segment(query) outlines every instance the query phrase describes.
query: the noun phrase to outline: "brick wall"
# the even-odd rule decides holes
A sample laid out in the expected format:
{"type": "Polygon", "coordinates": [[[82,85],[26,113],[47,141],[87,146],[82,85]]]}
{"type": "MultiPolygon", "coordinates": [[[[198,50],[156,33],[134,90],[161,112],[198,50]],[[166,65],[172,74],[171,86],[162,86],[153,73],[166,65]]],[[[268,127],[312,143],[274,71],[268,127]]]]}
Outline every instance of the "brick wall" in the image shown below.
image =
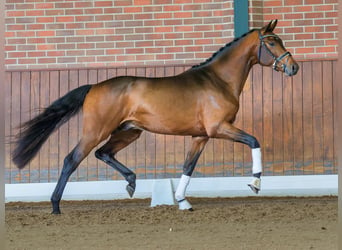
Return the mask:
{"type": "Polygon", "coordinates": [[[263,3],[263,16],[264,20],[279,19],[279,25],[276,31],[285,41],[285,45],[299,58],[309,59],[324,58],[337,58],[337,50],[338,38],[337,34],[338,0],[265,0],[263,3]]]}
{"type": "Polygon", "coordinates": [[[211,0],[119,0],[112,1],[86,0],[54,1],[48,0],[6,0],[6,31],[7,68],[34,68],[76,66],[89,66],[94,67],[124,65],[135,65],[196,63],[207,58],[233,36],[233,1],[211,0]]]}
{"type": "MultiPolygon", "coordinates": [[[[233,14],[233,0],[102,0],[6,0],[6,63],[8,69],[37,68],[94,67],[127,65],[180,64],[194,64],[203,61],[219,48],[232,39],[234,35],[233,14]]],[[[259,27],[264,23],[274,18],[279,18],[279,26],[276,31],[285,40],[285,44],[298,59],[329,58],[336,58],[337,50],[337,10],[338,0],[254,0],[250,3],[250,27],[259,27]]]]}

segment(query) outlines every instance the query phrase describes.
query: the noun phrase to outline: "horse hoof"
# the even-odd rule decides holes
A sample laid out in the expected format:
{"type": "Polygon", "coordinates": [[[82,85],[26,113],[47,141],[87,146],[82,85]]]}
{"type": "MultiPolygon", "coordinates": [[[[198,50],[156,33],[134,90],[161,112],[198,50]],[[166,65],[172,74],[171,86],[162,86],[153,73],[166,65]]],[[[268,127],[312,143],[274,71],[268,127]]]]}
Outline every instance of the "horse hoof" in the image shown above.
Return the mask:
{"type": "Polygon", "coordinates": [[[260,178],[254,178],[248,185],[254,193],[258,194],[258,193],[260,190],[260,185],[261,181],[260,178]]]}
{"type": "Polygon", "coordinates": [[[126,187],[126,191],[127,191],[130,197],[131,198],[132,198],[135,191],[135,188],[131,186],[128,184],[126,187]]]}
{"type": "Polygon", "coordinates": [[[180,201],[178,201],[179,206],[179,210],[184,210],[193,211],[193,209],[190,203],[185,199],[184,199],[180,201]]]}
{"type": "Polygon", "coordinates": [[[192,207],[188,209],[188,211],[193,212],[194,210],[192,207]]]}
{"type": "Polygon", "coordinates": [[[248,185],[254,193],[258,194],[258,193],[260,190],[250,184],[248,184],[248,185]]]}

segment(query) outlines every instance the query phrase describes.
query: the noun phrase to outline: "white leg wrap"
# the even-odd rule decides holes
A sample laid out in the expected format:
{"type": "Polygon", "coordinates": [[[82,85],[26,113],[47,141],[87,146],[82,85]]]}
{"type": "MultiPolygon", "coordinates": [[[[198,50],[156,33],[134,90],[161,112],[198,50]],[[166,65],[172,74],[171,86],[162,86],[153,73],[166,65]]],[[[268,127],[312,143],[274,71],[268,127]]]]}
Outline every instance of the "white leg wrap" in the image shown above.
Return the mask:
{"type": "Polygon", "coordinates": [[[253,166],[252,168],[253,174],[261,173],[262,171],[262,161],[261,152],[260,148],[254,148],[256,149],[252,149],[252,154],[253,166]]]}
{"type": "Polygon", "coordinates": [[[185,199],[185,195],[186,189],[190,181],[190,176],[187,176],[183,174],[180,179],[177,189],[175,193],[175,197],[179,204],[179,209],[182,210],[191,210],[192,208],[191,204],[185,199]]]}
{"type": "Polygon", "coordinates": [[[256,149],[252,149],[252,155],[253,165],[252,169],[253,175],[255,175],[253,179],[248,185],[251,189],[251,190],[257,194],[260,191],[261,187],[261,182],[260,178],[258,178],[262,172],[262,163],[261,152],[260,148],[254,148],[256,149]]]}

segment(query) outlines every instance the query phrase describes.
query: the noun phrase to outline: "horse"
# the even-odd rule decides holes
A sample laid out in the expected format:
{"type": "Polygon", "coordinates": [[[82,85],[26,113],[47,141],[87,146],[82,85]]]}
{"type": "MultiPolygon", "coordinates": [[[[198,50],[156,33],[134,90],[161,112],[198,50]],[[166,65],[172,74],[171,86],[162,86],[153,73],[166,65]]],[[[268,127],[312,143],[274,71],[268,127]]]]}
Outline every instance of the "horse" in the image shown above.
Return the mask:
{"type": "Polygon", "coordinates": [[[143,131],[161,134],[191,136],[192,142],[183,167],[183,171],[175,195],[180,210],[193,210],[191,204],[187,201],[185,194],[197,162],[206,144],[210,138],[221,138],[245,144],[252,150],[252,180],[248,185],[254,193],[259,193],[261,186],[262,162],[260,144],[255,137],[241,130],[233,125],[237,113],[239,109],[239,97],[252,66],[258,63],[263,66],[272,66],[274,70],[282,72],[289,76],[295,75],[300,68],[290,53],[285,48],[280,38],[273,31],[277,24],[277,20],[272,20],[262,28],[253,29],[225,45],[204,62],[194,66],[180,74],[174,76],[155,78],[128,76],[115,77],[92,85],[83,85],[69,92],[55,101],[34,118],[22,124],[15,141],[15,147],[12,154],[12,159],[16,166],[21,169],[30,162],[40,149],[51,133],[57,129],[82,109],[83,113],[83,131],[82,136],[78,143],[69,154],[65,157],[62,170],[54,191],[51,196],[52,214],[61,214],[60,203],[64,189],[70,176],[77,168],[81,162],[96,146],[105,141],[104,145],[95,151],[95,156],[120,173],[128,183],[126,189],[131,198],[134,194],[136,186],[136,174],[121,163],[115,157],[116,153],[138,139],[143,131]]]}

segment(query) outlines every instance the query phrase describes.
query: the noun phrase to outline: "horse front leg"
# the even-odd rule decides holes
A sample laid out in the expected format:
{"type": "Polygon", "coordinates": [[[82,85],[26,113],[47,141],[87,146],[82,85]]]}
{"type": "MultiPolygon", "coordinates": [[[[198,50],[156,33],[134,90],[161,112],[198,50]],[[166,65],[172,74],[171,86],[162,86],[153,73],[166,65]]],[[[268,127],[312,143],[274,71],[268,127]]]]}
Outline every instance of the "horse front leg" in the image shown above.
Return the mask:
{"type": "Polygon", "coordinates": [[[260,179],[262,171],[262,162],[261,151],[260,146],[256,148],[252,148],[252,160],[253,164],[252,166],[253,178],[251,182],[247,185],[251,188],[251,190],[257,194],[258,194],[261,188],[261,179],[260,179]]]}
{"type": "Polygon", "coordinates": [[[193,211],[191,204],[186,200],[185,196],[186,190],[190,182],[190,178],[193,172],[197,162],[206,144],[209,139],[208,137],[193,137],[192,139],[192,143],[190,151],[188,152],[186,160],[183,167],[183,173],[180,179],[177,189],[175,193],[175,198],[177,201],[179,205],[179,209],[182,210],[188,210],[193,211]]]}
{"type": "Polygon", "coordinates": [[[261,182],[260,178],[262,173],[262,162],[260,144],[254,136],[250,135],[243,131],[235,127],[231,123],[226,122],[221,124],[217,129],[213,137],[217,138],[221,138],[228,139],[248,145],[252,151],[252,156],[253,166],[252,164],[253,179],[248,185],[254,193],[258,193],[261,188],[261,182]]]}

